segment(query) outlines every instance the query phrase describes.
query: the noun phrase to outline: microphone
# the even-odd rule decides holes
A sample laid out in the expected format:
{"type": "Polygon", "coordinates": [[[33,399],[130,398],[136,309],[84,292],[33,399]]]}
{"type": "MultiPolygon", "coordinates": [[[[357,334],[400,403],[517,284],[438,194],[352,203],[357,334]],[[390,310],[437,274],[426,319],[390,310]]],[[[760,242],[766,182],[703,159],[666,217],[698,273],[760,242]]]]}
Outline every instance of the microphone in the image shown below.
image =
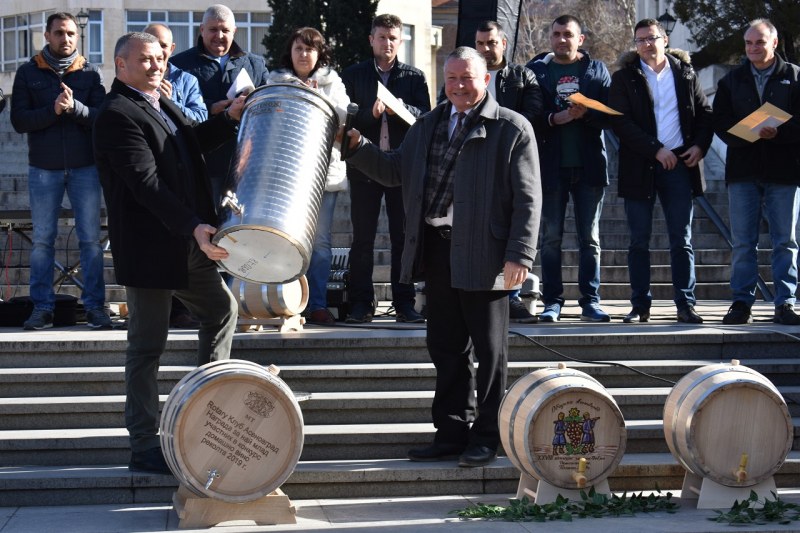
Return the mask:
{"type": "Polygon", "coordinates": [[[352,123],[359,109],[358,103],[351,103],[347,106],[345,123],[343,132],[340,152],[341,156],[341,160],[345,160],[349,153],[350,149],[350,139],[347,134],[352,128],[352,123]]]}

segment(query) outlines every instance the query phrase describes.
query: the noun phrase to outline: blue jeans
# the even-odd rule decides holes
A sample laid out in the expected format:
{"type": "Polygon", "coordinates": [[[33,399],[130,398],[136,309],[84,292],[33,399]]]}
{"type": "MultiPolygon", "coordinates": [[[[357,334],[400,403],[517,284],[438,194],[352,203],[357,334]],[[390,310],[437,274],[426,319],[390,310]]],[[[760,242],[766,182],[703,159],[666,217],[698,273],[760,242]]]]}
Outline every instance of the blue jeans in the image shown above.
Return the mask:
{"type": "Polygon", "coordinates": [[[55,242],[58,231],[58,220],[65,190],[69,199],[75,217],[75,229],[79,244],[80,263],[83,274],[83,285],[82,300],[86,309],[102,308],[105,300],[105,287],[103,277],[104,262],[100,239],[100,221],[101,187],[95,166],[63,170],[45,170],[30,166],[28,184],[30,196],[31,217],[33,226],[32,250],[30,256],[30,295],[36,308],[53,311],[55,304],[53,281],[55,250],[55,242]]]}
{"type": "Polygon", "coordinates": [[[666,170],[656,162],[655,193],[650,199],[642,200],[625,199],[625,210],[630,231],[630,241],[628,259],[630,282],[632,291],[631,302],[633,306],[647,309],[651,308],[652,296],[650,289],[651,271],[649,246],[652,232],[652,220],[656,194],[659,199],[664,213],[670,244],[670,257],[674,302],[679,310],[695,305],[696,301],[694,291],[696,283],[693,250],[691,242],[691,228],[693,213],[693,201],[690,172],[682,161],[671,171],[666,170]]]}
{"type": "Polygon", "coordinates": [[[797,186],[755,182],[733,183],[728,185],[731,233],[733,242],[731,285],[733,301],[742,301],[750,305],[754,304],[758,272],[757,251],[762,210],[767,219],[771,241],[773,246],[771,261],[772,275],[776,295],[774,303],[778,306],[788,302],[794,305],[798,280],[796,228],[800,199],[797,186]]]}
{"type": "Polygon", "coordinates": [[[581,179],[581,169],[562,168],[557,188],[543,191],[542,214],[542,241],[541,252],[543,301],[545,305],[556,303],[563,305],[565,301],[562,295],[564,290],[562,278],[562,242],[567,204],[571,194],[573,202],[576,228],[579,245],[579,263],[578,282],[581,295],[578,304],[582,306],[599,302],[600,268],[599,222],[604,196],[604,187],[585,185],[581,179]]]}
{"type": "Polygon", "coordinates": [[[338,192],[326,192],[323,195],[320,207],[316,228],[315,238],[309,266],[306,276],[309,288],[309,297],[307,309],[311,311],[327,308],[327,283],[329,278],[332,258],[331,245],[331,235],[336,201],[338,192]]]}

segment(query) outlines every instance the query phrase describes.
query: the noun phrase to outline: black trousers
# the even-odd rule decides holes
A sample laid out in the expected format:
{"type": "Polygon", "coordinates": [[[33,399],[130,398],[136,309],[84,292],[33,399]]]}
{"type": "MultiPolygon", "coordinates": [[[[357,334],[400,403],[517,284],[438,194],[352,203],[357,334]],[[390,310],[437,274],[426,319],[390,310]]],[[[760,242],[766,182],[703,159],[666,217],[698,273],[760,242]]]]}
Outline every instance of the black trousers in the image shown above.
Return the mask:
{"type": "Polygon", "coordinates": [[[484,445],[496,449],[499,444],[498,411],[506,388],[507,372],[509,311],[507,291],[467,291],[451,287],[450,240],[444,238],[432,227],[426,226],[424,241],[424,274],[426,283],[427,329],[427,347],[437,372],[435,394],[432,407],[432,416],[436,431],[435,442],[443,443],[484,445]],[[474,379],[471,352],[479,364],[474,379]]]}
{"type": "Polygon", "coordinates": [[[401,304],[413,304],[415,296],[414,285],[399,283],[404,237],[405,215],[401,187],[385,187],[373,181],[357,180],[350,180],[351,216],[353,239],[350,252],[350,279],[348,287],[348,294],[351,302],[372,302],[374,298],[373,276],[374,258],[374,243],[376,236],[382,198],[385,198],[391,243],[391,272],[390,276],[394,306],[401,304]]]}

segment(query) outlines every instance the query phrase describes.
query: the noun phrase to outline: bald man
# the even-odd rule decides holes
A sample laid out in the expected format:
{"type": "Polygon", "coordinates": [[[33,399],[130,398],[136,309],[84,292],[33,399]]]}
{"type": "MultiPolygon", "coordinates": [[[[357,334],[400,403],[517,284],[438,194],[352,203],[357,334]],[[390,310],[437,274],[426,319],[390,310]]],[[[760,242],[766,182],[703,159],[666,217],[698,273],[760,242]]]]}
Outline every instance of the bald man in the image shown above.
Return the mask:
{"type": "Polygon", "coordinates": [[[158,23],[150,23],[143,31],[156,37],[164,54],[165,71],[159,91],[163,96],[172,100],[188,118],[201,122],[205,121],[208,117],[208,111],[201,92],[197,78],[193,75],[183,71],[174,65],[168,62],[175,49],[172,32],[166,25],[158,23]]]}

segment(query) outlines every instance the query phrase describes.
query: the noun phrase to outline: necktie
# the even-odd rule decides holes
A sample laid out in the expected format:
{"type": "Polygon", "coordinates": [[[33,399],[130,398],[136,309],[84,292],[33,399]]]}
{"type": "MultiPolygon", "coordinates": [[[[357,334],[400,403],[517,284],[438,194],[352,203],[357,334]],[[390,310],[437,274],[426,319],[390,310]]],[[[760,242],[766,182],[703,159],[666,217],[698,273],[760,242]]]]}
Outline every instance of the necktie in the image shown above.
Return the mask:
{"type": "Polygon", "coordinates": [[[456,125],[450,138],[451,143],[457,138],[463,126],[464,119],[466,115],[463,111],[456,114],[458,116],[456,125]]]}

